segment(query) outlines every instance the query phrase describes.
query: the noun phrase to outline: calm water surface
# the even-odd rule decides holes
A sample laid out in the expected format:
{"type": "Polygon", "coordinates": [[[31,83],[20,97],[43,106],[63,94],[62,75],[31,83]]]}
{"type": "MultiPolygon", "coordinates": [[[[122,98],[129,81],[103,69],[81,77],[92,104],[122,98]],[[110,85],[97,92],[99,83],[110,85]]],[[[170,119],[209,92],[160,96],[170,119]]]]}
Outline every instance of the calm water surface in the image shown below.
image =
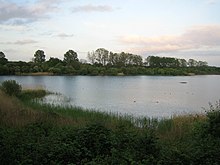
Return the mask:
{"type": "Polygon", "coordinates": [[[203,108],[209,108],[209,102],[214,103],[220,99],[220,76],[208,75],[210,76],[179,76],[175,77],[157,76],[124,76],[120,77],[102,76],[0,76],[0,82],[10,79],[13,79],[22,84],[23,88],[29,88],[42,87],[50,91],[61,93],[60,97],[55,97],[54,95],[50,95],[45,98],[46,102],[55,103],[70,104],[76,106],[80,106],[86,108],[132,115],[137,116],[162,117],[168,117],[172,115],[177,114],[196,112],[204,112],[203,108]]]}

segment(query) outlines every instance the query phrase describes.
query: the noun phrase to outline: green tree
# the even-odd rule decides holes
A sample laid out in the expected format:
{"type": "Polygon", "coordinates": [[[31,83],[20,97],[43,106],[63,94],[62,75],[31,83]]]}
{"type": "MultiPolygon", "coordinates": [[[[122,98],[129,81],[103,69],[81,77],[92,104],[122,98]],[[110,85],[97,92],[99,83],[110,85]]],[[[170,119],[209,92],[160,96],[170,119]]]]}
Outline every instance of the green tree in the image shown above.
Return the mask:
{"type": "Polygon", "coordinates": [[[5,65],[1,65],[0,63],[0,75],[5,75],[9,74],[9,70],[7,66],[5,65]]]}
{"type": "Polygon", "coordinates": [[[0,52],[0,64],[3,65],[7,64],[8,60],[5,58],[5,54],[2,52],[0,52]]]}
{"type": "Polygon", "coordinates": [[[72,64],[74,62],[79,62],[79,60],[77,56],[77,53],[76,52],[72,50],[68,50],[64,55],[64,60],[63,61],[67,64],[72,64]]]}
{"type": "Polygon", "coordinates": [[[180,68],[181,67],[187,67],[187,61],[184,59],[179,59],[180,68]]]}
{"type": "Polygon", "coordinates": [[[208,66],[208,63],[205,61],[198,61],[198,67],[208,66]]]}
{"type": "Polygon", "coordinates": [[[146,61],[148,65],[148,66],[153,67],[161,67],[160,61],[160,57],[152,56],[148,56],[150,57],[147,57],[146,61]]]}
{"type": "Polygon", "coordinates": [[[46,62],[48,66],[49,67],[53,67],[59,63],[63,64],[62,63],[62,60],[58,59],[59,58],[50,57],[50,59],[46,62]]]}
{"type": "Polygon", "coordinates": [[[176,58],[166,57],[150,56],[149,57],[148,56],[146,60],[145,58],[146,61],[146,65],[152,67],[168,67],[170,68],[179,67],[181,66],[181,62],[185,62],[182,60],[180,62],[180,60],[176,58]]]}
{"type": "Polygon", "coordinates": [[[109,57],[109,51],[103,48],[100,48],[95,51],[96,57],[96,61],[97,59],[98,63],[103,65],[103,66],[107,65],[107,64],[109,57]]]}
{"type": "Polygon", "coordinates": [[[37,50],[34,55],[34,62],[37,63],[41,63],[45,62],[46,59],[44,58],[46,57],[43,50],[37,50]]]}
{"type": "Polygon", "coordinates": [[[88,57],[89,63],[90,61],[92,65],[93,64],[96,62],[96,54],[93,52],[88,52],[87,59],[88,57]]]}
{"type": "Polygon", "coordinates": [[[1,50],[0,55],[0,59],[3,58],[5,58],[5,55],[1,50]]]}
{"type": "Polygon", "coordinates": [[[109,63],[107,64],[111,65],[116,66],[119,60],[119,57],[117,53],[110,52],[109,55],[109,63]]]}
{"type": "Polygon", "coordinates": [[[121,67],[126,66],[126,65],[128,61],[128,54],[124,52],[122,52],[119,54],[119,58],[118,65],[121,67]]]}
{"type": "Polygon", "coordinates": [[[189,59],[188,62],[188,66],[191,67],[195,67],[199,64],[198,63],[197,61],[193,59],[189,59]]]}
{"type": "Polygon", "coordinates": [[[21,85],[20,85],[14,80],[7,80],[2,83],[1,88],[3,91],[4,92],[9,95],[11,96],[14,95],[12,96],[17,96],[21,93],[21,89],[22,89],[21,85]]]}
{"type": "Polygon", "coordinates": [[[141,56],[139,55],[131,55],[132,59],[132,65],[138,66],[142,66],[143,64],[143,60],[141,56]]]}

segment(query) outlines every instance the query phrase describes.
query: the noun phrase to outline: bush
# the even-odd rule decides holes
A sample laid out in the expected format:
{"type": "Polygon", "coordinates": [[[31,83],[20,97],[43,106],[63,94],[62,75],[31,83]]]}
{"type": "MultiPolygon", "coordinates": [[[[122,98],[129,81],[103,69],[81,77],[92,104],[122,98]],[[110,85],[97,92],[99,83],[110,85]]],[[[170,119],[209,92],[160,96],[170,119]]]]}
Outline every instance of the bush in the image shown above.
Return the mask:
{"type": "Polygon", "coordinates": [[[214,105],[210,104],[210,108],[211,109],[207,110],[206,116],[207,118],[205,121],[196,123],[193,132],[190,144],[191,144],[191,151],[187,152],[190,153],[190,157],[192,162],[194,162],[190,164],[220,164],[220,102],[218,102],[214,105]]]}
{"type": "Polygon", "coordinates": [[[217,101],[215,105],[211,105],[210,103],[210,111],[207,112],[208,122],[209,125],[208,130],[209,133],[214,136],[220,138],[220,99],[218,103],[217,101]]]}
{"type": "Polygon", "coordinates": [[[25,90],[22,90],[21,94],[19,96],[20,99],[26,100],[38,98],[42,98],[46,96],[48,93],[46,90],[42,89],[29,89],[25,90]]]}
{"type": "Polygon", "coordinates": [[[21,85],[20,85],[14,80],[7,80],[3,82],[1,86],[2,91],[11,96],[18,96],[21,92],[22,88],[21,85]]]}

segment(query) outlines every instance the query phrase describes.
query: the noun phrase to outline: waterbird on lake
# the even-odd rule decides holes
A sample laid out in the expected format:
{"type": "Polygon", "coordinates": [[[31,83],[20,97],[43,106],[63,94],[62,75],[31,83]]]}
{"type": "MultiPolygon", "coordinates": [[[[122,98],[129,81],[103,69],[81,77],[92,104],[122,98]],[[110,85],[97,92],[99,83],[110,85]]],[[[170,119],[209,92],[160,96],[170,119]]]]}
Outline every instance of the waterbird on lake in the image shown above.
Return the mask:
{"type": "Polygon", "coordinates": [[[182,81],[178,83],[184,84],[188,83],[186,81],[182,81]]]}

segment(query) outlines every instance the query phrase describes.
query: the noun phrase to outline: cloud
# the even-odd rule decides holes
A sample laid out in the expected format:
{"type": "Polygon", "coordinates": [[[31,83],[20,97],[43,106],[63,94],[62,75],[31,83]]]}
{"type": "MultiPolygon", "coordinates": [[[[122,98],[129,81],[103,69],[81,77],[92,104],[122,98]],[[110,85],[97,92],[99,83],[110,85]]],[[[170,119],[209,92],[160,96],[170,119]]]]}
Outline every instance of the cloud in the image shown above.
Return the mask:
{"type": "Polygon", "coordinates": [[[34,40],[28,39],[23,39],[25,40],[20,40],[13,42],[1,42],[0,44],[4,44],[8,45],[9,44],[21,45],[34,44],[39,42],[34,40]]]}
{"type": "Polygon", "coordinates": [[[167,52],[182,51],[193,50],[208,49],[220,47],[220,25],[209,25],[205,26],[195,26],[188,29],[182,34],[180,35],[166,36],[150,37],[152,38],[140,36],[124,36],[119,39],[123,44],[129,44],[133,51],[141,53],[149,52],[152,53],[162,53],[167,52]]]}
{"type": "Polygon", "coordinates": [[[5,23],[12,24],[16,24],[21,25],[19,24],[24,24],[37,21],[37,20],[48,17],[47,14],[52,12],[58,9],[57,5],[65,0],[39,0],[34,3],[28,3],[24,5],[4,0],[0,0],[0,24],[5,23]]]}
{"type": "Polygon", "coordinates": [[[74,36],[73,34],[72,34],[61,33],[55,36],[59,37],[63,39],[66,38],[70,38],[74,36]]]}
{"type": "MultiPolygon", "coordinates": [[[[51,14],[60,11],[61,9],[60,4],[66,2],[70,2],[67,0],[44,0],[28,1],[27,0],[25,4],[20,2],[5,0],[0,0],[0,25],[9,25],[16,26],[21,25],[25,26],[30,23],[45,19],[49,19],[51,16],[51,14]]],[[[75,7],[71,10],[74,12],[110,12],[114,10],[112,6],[104,5],[95,5],[89,4],[87,5],[75,7]]]]}
{"type": "Polygon", "coordinates": [[[1,4],[0,9],[0,22],[3,22],[8,21],[12,19],[17,19],[21,18],[23,19],[30,18],[34,17],[34,14],[30,11],[31,10],[27,8],[22,6],[17,5],[17,4],[5,1],[0,1],[1,4]]]}
{"type": "Polygon", "coordinates": [[[72,12],[112,12],[114,10],[112,6],[104,5],[95,5],[90,4],[86,5],[75,7],[72,9],[72,12]]]}
{"type": "Polygon", "coordinates": [[[4,24],[1,25],[0,23],[0,30],[4,31],[8,31],[13,30],[23,32],[24,31],[28,31],[29,29],[29,28],[22,25],[15,25],[17,26],[4,24]]]}
{"type": "Polygon", "coordinates": [[[24,40],[19,40],[13,43],[13,44],[20,45],[33,44],[38,43],[39,42],[34,40],[28,39],[24,40]]]}
{"type": "Polygon", "coordinates": [[[218,1],[219,0],[206,0],[206,3],[210,5],[216,4],[218,1]]]}
{"type": "Polygon", "coordinates": [[[4,49],[3,52],[6,53],[4,52],[9,53],[17,52],[17,50],[13,49],[4,49]]]}

